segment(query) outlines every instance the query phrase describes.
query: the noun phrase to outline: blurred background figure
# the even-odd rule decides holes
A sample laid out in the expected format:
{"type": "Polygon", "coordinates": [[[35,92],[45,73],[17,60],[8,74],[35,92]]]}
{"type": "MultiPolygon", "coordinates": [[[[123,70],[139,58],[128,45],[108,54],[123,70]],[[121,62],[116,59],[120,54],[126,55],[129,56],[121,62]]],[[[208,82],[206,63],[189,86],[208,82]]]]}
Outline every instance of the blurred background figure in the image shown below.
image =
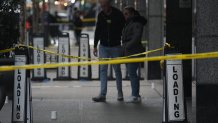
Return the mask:
{"type": "Polygon", "coordinates": [[[45,36],[44,39],[45,37],[45,47],[48,47],[51,43],[49,37],[50,28],[49,24],[51,23],[52,19],[50,12],[46,9],[48,8],[43,8],[43,10],[41,16],[41,22],[43,26],[43,32],[45,36]]]}
{"type": "Polygon", "coordinates": [[[51,21],[49,21],[53,24],[50,24],[50,34],[52,41],[53,39],[54,44],[56,44],[57,39],[58,41],[58,35],[62,32],[59,30],[59,26],[58,23],[60,19],[59,15],[58,17],[58,13],[56,10],[53,17],[53,15],[50,15],[51,20],[50,18],[51,21]]]}
{"type": "Polygon", "coordinates": [[[74,33],[76,41],[75,45],[78,46],[80,41],[80,37],[82,29],[83,24],[81,18],[80,19],[81,12],[76,8],[74,8],[73,22],[74,28],[74,33]]]}

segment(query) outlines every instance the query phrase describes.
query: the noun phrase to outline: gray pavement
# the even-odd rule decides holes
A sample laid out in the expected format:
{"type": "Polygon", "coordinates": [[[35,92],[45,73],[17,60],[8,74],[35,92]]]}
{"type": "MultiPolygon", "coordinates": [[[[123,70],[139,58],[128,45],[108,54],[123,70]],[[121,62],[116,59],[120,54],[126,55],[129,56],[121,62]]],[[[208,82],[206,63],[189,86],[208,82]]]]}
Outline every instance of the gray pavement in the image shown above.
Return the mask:
{"type": "MultiPolygon", "coordinates": [[[[91,100],[92,97],[97,95],[99,91],[99,81],[69,81],[65,82],[61,81],[48,81],[50,82],[36,83],[37,82],[32,83],[33,107],[33,118],[34,123],[160,123],[162,120],[162,81],[141,81],[141,87],[142,103],[136,104],[131,104],[123,102],[119,102],[116,100],[117,94],[115,83],[114,81],[109,81],[108,87],[107,103],[96,103],[91,100]],[[51,111],[57,111],[57,119],[52,121],[51,117],[51,111]],[[155,84],[154,88],[152,88],[151,83],[155,84]]],[[[10,100],[3,108],[0,112],[0,119],[1,123],[11,123],[11,119],[12,109],[11,110],[12,103],[10,100]]],[[[129,81],[124,81],[123,84],[124,98],[127,99],[130,94],[130,86],[129,81]]],[[[188,102],[189,121],[191,121],[191,106],[188,102]]]]}
{"type": "MultiPolygon", "coordinates": [[[[162,116],[162,100],[161,95],[162,91],[159,86],[161,86],[161,82],[156,80],[155,89],[157,90],[152,89],[150,82],[141,82],[141,87],[142,103],[138,104],[130,104],[123,102],[119,102],[116,100],[117,94],[115,83],[113,80],[108,83],[109,87],[108,88],[107,103],[94,103],[91,99],[91,97],[96,96],[99,91],[99,81],[81,81],[61,82],[55,81],[57,82],[49,81],[51,82],[37,83],[32,83],[33,105],[33,111],[34,123],[46,123],[50,122],[55,123],[134,123],[156,123],[161,122],[162,116]],[[57,120],[51,120],[51,111],[57,111],[57,120]]],[[[0,112],[0,118],[1,123],[11,123],[11,108],[12,104],[10,100],[0,112]]],[[[130,85],[128,81],[124,81],[123,90],[124,88],[125,100],[130,94],[130,85]]]]}

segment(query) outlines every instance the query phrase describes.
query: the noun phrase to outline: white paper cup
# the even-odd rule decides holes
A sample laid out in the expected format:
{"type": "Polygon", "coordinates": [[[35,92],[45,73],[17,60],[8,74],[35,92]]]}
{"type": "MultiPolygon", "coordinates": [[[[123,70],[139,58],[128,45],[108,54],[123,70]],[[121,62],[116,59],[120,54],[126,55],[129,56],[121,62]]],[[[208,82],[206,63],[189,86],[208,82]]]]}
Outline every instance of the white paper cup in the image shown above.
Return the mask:
{"type": "Polygon", "coordinates": [[[51,111],[51,118],[52,120],[56,120],[57,118],[57,111],[51,111]]]}

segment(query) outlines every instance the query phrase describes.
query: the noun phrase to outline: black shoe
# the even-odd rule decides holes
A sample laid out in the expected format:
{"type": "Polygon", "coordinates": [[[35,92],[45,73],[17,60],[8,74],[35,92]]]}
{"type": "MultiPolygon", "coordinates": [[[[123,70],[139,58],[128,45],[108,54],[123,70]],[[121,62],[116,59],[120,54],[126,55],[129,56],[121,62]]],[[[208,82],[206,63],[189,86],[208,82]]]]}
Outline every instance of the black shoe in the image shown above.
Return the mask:
{"type": "Polygon", "coordinates": [[[123,94],[123,92],[122,91],[118,92],[117,102],[118,101],[124,101],[123,94]]]}
{"type": "Polygon", "coordinates": [[[117,101],[124,101],[124,98],[123,97],[119,97],[118,96],[117,101]]]}
{"type": "Polygon", "coordinates": [[[91,99],[95,102],[106,102],[106,98],[101,96],[96,96],[98,97],[94,97],[91,99]]]}

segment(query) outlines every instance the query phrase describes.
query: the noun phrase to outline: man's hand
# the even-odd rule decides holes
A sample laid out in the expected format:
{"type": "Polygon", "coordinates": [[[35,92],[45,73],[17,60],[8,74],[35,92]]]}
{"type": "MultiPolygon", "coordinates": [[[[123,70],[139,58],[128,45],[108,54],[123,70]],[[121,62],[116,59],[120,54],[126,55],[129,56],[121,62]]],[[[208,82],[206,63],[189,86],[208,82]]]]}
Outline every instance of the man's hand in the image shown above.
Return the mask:
{"type": "Polygon", "coordinates": [[[98,52],[97,48],[94,48],[93,51],[94,56],[98,57],[96,56],[98,56],[98,52]]]}

